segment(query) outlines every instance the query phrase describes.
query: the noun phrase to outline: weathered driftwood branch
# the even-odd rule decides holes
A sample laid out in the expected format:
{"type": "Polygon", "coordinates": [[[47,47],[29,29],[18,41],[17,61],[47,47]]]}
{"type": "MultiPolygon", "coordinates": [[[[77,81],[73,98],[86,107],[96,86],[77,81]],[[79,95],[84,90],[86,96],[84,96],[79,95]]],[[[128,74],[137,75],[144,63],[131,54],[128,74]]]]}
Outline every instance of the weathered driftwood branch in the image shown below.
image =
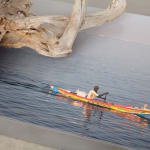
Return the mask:
{"type": "Polygon", "coordinates": [[[104,24],[105,22],[110,21],[118,17],[125,11],[126,5],[126,0],[113,0],[109,7],[105,10],[99,12],[88,14],[86,15],[86,0],[75,0],[73,11],[71,17],[65,16],[31,16],[30,11],[31,3],[27,0],[0,0],[0,45],[7,47],[19,48],[25,46],[29,47],[33,49],[40,54],[47,56],[54,57],[62,57],[67,55],[72,52],[72,46],[74,42],[79,31],[104,24]]]}

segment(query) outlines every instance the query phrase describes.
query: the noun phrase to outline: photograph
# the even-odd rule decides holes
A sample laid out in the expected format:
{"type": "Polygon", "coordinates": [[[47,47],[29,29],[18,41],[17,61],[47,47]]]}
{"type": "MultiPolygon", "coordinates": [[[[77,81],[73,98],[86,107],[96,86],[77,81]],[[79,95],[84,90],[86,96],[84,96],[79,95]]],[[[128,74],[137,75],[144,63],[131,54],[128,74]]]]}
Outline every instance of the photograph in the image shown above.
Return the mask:
{"type": "Polygon", "coordinates": [[[146,0],[52,0],[0,0],[0,150],[150,150],[150,28],[150,2],[146,0]]]}

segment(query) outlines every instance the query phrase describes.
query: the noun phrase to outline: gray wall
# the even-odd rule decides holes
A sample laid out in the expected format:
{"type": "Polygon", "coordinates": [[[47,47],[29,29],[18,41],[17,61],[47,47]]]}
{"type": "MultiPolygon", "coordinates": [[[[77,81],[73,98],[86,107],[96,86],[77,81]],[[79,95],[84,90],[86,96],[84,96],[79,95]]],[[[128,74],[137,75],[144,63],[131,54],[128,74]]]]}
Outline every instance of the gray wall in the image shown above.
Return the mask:
{"type": "Polygon", "coordinates": [[[42,127],[27,123],[24,123],[16,120],[3,117],[0,116],[0,150],[57,150],[101,150],[133,150],[133,149],[118,145],[105,142],[98,140],[85,137],[76,135],[69,133],[53,129],[47,128],[42,127]]]}
{"type": "MultiPolygon", "coordinates": [[[[146,15],[150,16],[150,0],[127,0],[128,5],[127,10],[127,12],[140,14],[145,15],[146,15]]],[[[110,1],[111,3],[111,0],[110,0],[88,0],[88,5],[91,6],[102,8],[106,8],[110,1]]],[[[73,0],[55,0],[58,1],[73,2],[75,1],[73,0]]]]}

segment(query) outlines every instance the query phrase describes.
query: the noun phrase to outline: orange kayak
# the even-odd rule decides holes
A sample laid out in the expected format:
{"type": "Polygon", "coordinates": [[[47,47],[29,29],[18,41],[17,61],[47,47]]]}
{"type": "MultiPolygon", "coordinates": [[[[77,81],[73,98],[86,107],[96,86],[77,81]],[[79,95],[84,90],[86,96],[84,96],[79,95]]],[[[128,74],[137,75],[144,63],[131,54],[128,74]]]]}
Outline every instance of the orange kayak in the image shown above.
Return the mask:
{"type": "Polygon", "coordinates": [[[50,87],[51,91],[55,92],[58,95],[66,97],[70,99],[87,103],[98,106],[107,108],[122,112],[125,112],[135,114],[142,114],[140,115],[150,116],[150,109],[141,108],[132,106],[128,106],[119,104],[117,104],[106,102],[101,99],[89,99],[85,97],[80,96],[75,93],[72,92],[61,88],[58,88],[54,86],[50,85],[50,87]]]}

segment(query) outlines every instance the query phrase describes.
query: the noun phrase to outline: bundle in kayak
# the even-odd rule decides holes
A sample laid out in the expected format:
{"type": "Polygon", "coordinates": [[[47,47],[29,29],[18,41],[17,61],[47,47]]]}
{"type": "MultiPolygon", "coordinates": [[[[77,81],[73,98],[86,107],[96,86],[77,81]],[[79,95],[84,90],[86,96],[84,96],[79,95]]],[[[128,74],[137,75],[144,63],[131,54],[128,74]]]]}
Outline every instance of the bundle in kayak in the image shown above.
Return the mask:
{"type": "Polygon", "coordinates": [[[98,106],[103,107],[110,109],[116,110],[117,111],[130,113],[135,114],[147,115],[150,116],[150,109],[140,108],[132,106],[121,105],[119,104],[115,104],[103,101],[103,99],[91,99],[78,95],[76,95],[78,94],[73,92],[60,88],[58,88],[54,86],[50,85],[50,90],[54,92],[58,95],[66,97],[74,100],[83,102],[98,106]]]}

